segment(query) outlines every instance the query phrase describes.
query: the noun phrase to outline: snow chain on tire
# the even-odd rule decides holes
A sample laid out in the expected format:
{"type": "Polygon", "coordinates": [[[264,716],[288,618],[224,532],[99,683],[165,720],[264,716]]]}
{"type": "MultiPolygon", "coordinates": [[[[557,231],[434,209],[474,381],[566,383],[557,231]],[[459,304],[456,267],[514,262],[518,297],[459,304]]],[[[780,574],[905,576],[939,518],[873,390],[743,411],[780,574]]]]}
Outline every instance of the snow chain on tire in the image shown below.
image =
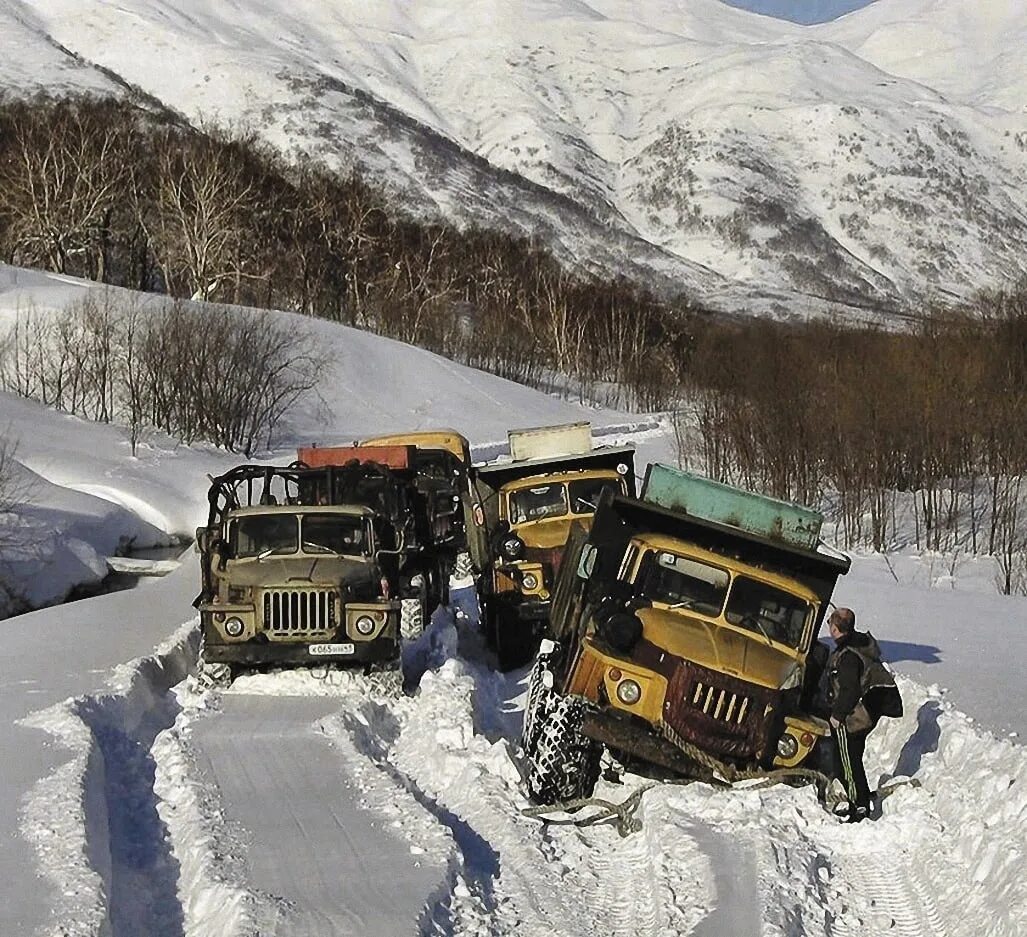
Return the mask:
{"type": "Polygon", "coordinates": [[[522,751],[527,753],[535,743],[539,726],[552,709],[556,700],[555,695],[545,682],[545,676],[549,669],[549,664],[554,654],[539,652],[528,676],[528,688],[522,724],[521,743],[522,751]]]}
{"type": "Polygon", "coordinates": [[[401,600],[401,612],[400,631],[401,639],[405,641],[415,640],[423,634],[425,625],[423,604],[419,598],[401,600]]]}
{"type": "Polygon", "coordinates": [[[383,665],[376,665],[368,672],[366,677],[369,689],[372,694],[392,699],[398,698],[403,695],[404,685],[404,676],[401,666],[397,663],[390,663],[383,665]]]}
{"type": "Polygon", "coordinates": [[[206,689],[226,689],[231,685],[233,678],[232,665],[224,663],[209,662],[205,660],[202,645],[196,661],[196,677],[198,684],[206,689]]]}
{"type": "Polygon", "coordinates": [[[452,578],[460,581],[469,579],[473,577],[474,571],[472,560],[470,554],[466,551],[461,551],[455,558],[452,578]]]}
{"type": "MultiPolygon", "coordinates": [[[[561,802],[521,809],[522,815],[540,820],[545,824],[585,826],[613,824],[622,838],[642,829],[642,822],[636,815],[643,795],[657,786],[682,786],[693,783],[695,778],[655,782],[634,790],[620,805],[601,798],[585,797],[574,797],[561,802]],[[545,816],[552,813],[573,813],[585,807],[598,807],[600,812],[589,816],[555,819],[545,816]]],[[[758,780],[762,782],[745,787],[747,791],[764,789],[794,778],[799,778],[821,785],[825,792],[825,806],[831,813],[839,804],[847,802],[847,797],[832,793],[829,777],[821,772],[807,768],[752,769],[738,769],[717,759],[693,745],[686,743],[681,746],[682,751],[711,772],[710,777],[703,779],[725,790],[731,790],[736,783],[749,780],[758,780]]],[[[901,779],[877,791],[876,797],[879,803],[903,786],[922,787],[918,778],[901,779]]]]}
{"type": "Polygon", "coordinates": [[[602,746],[582,733],[581,727],[590,703],[578,697],[564,696],[556,699],[551,709],[538,721],[534,739],[526,753],[528,765],[527,784],[532,798],[541,803],[557,803],[590,795],[599,777],[602,746]]]}

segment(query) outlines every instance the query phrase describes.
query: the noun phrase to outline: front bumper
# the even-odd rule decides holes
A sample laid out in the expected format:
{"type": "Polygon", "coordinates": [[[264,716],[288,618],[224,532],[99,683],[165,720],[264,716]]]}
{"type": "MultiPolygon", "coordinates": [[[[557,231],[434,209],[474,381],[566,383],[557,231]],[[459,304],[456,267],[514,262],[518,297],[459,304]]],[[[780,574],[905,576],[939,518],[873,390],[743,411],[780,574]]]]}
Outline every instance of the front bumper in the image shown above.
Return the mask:
{"type": "Polygon", "coordinates": [[[399,644],[393,638],[382,638],[366,642],[350,642],[343,636],[342,641],[282,642],[252,641],[229,644],[205,642],[203,650],[204,661],[211,663],[226,663],[247,666],[276,665],[314,666],[327,663],[362,665],[397,660],[400,654],[399,644]],[[341,654],[310,654],[311,644],[350,643],[353,647],[353,653],[341,654]]]}
{"type": "Polygon", "coordinates": [[[616,750],[684,776],[705,778],[710,772],[666,739],[656,733],[648,723],[641,719],[615,710],[590,710],[585,717],[582,729],[583,734],[616,750]]]}

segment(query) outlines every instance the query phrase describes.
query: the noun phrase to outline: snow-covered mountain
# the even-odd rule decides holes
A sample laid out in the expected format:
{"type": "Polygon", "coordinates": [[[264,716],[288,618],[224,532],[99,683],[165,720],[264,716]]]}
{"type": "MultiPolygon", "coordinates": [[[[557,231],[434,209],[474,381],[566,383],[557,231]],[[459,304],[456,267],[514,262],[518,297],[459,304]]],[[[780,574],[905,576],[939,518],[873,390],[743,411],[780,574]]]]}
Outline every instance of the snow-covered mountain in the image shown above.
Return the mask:
{"type": "Polygon", "coordinates": [[[56,0],[20,0],[0,8],[0,86],[101,90],[131,84],[190,118],[253,126],[286,151],[313,153],[341,167],[357,166],[390,187],[410,210],[518,228],[550,241],[567,258],[592,269],[625,271],[666,292],[686,290],[723,309],[800,313],[840,306],[891,310],[935,296],[964,296],[981,286],[1008,284],[1022,275],[1027,236],[1027,76],[1021,57],[1027,41],[1027,6],[1017,0],[881,0],[831,23],[808,28],[735,9],[716,0],[468,0],[379,1],[269,0],[215,4],[194,0],[123,0],[118,4],[56,0]]]}

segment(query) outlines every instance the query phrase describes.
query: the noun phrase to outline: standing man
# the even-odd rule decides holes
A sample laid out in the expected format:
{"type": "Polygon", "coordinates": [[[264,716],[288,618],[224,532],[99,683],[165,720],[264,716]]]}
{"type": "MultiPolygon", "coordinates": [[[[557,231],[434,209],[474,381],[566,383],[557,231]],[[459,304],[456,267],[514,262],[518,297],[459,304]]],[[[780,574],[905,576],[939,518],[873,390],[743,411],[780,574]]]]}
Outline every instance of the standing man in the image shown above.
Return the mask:
{"type": "Polygon", "coordinates": [[[855,631],[855,613],[849,608],[839,607],[834,610],[827,621],[836,646],[827,663],[827,700],[830,710],[830,722],[834,744],[834,776],[843,782],[849,803],[847,818],[849,822],[859,822],[870,814],[871,795],[863,761],[867,736],[876,724],[877,718],[863,701],[870,682],[874,682],[880,672],[888,673],[882,664],[880,648],[871,634],[855,631]]]}

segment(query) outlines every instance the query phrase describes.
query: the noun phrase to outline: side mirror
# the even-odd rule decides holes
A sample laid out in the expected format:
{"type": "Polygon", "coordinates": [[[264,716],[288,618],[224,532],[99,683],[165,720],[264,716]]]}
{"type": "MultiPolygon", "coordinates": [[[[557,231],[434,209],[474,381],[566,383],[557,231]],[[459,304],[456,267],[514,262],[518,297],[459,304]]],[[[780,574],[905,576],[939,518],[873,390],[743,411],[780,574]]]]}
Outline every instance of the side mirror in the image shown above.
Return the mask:
{"type": "Polygon", "coordinates": [[[594,569],[598,550],[595,545],[586,543],[583,548],[579,561],[577,570],[577,574],[579,578],[586,580],[590,578],[594,569]]]}

